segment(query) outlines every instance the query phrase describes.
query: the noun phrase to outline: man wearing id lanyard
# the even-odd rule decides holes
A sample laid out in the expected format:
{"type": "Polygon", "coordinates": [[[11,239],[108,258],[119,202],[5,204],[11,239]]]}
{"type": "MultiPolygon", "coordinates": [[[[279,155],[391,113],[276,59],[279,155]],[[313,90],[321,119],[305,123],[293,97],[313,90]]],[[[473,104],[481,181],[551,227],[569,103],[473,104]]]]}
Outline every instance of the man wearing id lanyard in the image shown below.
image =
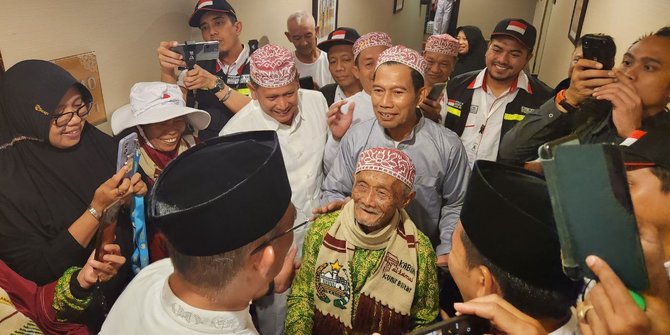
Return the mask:
{"type": "Polygon", "coordinates": [[[168,83],[175,83],[182,87],[188,107],[193,107],[207,111],[211,116],[211,122],[207,128],[199,131],[198,138],[205,139],[217,136],[219,132],[232,116],[250,101],[247,84],[249,80],[249,55],[253,52],[248,45],[242,44],[239,37],[242,30],[242,22],[237,20],[237,14],[232,6],[225,0],[199,0],[189,21],[190,27],[199,28],[205,41],[219,41],[219,58],[215,60],[198,61],[192,70],[183,70],[177,74],[175,70],[186,65],[182,55],[169,49],[178,45],[177,41],[162,41],[157,51],[161,69],[161,80],[168,83]]]}
{"type": "Polygon", "coordinates": [[[466,73],[451,80],[447,86],[447,112],[444,125],[458,134],[463,142],[471,165],[476,160],[496,161],[498,157],[498,150],[502,136],[529,113],[543,104],[551,95],[551,88],[534,77],[526,75],[523,70],[531,58],[536,38],[536,29],[529,23],[521,19],[505,19],[498,23],[493,31],[485,57],[486,66],[484,70],[466,73]]]}

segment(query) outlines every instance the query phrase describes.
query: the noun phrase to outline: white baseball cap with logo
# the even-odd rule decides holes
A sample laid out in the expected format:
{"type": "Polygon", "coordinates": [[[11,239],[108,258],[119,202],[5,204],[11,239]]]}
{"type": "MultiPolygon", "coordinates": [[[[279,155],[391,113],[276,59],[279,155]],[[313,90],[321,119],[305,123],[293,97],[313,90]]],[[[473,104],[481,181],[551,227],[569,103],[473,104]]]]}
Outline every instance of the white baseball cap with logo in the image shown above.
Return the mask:
{"type": "Polygon", "coordinates": [[[181,89],[176,84],[172,84],[161,82],[140,82],[132,86],[130,93],[130,103],[117,109],[112,115],[111,122],[111,129],[116,136],[126,129],[136,126],[158,123],[182,116],[186,116],[190,125],[196,130],[200,130],[206,128],[212,119],[207,111],[187,107],[181,89]]]}

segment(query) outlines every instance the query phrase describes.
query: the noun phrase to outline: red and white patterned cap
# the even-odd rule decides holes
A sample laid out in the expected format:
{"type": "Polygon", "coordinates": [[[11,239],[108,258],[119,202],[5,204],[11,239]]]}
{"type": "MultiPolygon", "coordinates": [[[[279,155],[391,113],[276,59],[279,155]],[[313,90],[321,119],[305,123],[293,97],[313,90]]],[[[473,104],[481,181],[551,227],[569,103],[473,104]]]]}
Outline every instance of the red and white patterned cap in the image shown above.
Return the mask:
{"type": "Polygon", "coordinates": [[[267,44],[256,50],[250,57],[250,75],[252,80],[261,87],[269,88],[273,88],[285,86],[295,81],[298,74],[291,52],[283,47],[271,44],[267,44]]]}
{"type": "Polygon", "coordinates": [[[365,150],[360,154],[356,168],[355,173],[362,171],[375,171],[387,174],[397,179],[405,184],[412,190],[416,173],[415,167],[408,155],[398,149],[385,147],[375,147],[365,150]]]}
{"type": "Polygon", "coordinates": [[[440,35],[432,35],[427,39],[425,47],[425,51],[435,52],[452,56],[458,56],[459,43],[457,39],[448,34],[442,34],[440,35]]]}
{"type": "Polygon", "coordinates": [[[353,51],[354,59],[357,58],[361,51],[368,48],[378,46],[386,46],[390,48],[392,45],[392,41],[390,37],[387,33],[383,32],[372,32],[362,36],[357,39],[353,45],[353,51]]]}
{"type": "Polygon", "coordinates": [[[375,71],[383,64],[389,62],[397,62],[408,66],[411,68],[417,70],[425,79],[425,73],[428,66],[426,60],[421,54],[414,50],[401,45],[396,45],[382,52],[378,59],[375,71]]]}

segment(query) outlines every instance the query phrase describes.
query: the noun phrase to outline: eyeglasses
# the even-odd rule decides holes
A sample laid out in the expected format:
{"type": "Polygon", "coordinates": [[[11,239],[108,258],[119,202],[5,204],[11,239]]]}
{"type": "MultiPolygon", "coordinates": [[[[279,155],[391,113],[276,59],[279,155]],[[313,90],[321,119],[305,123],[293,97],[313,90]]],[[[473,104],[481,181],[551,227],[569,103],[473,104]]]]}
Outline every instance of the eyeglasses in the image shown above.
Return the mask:
{"type": "Polygon", "coordinates": [[[72,112],[63,113],[52,116],[54,120],[54,124],[59,127],[63,127],[67,125],[71,120],[76,113],[81,119],[85,118],[90,112],[93,106],[93,102],[90,102],[83,104],[78,107],[72,112]]]}
{"type": "Polygon", "coordinates": [[[254,249],[251,253],[253,255],[267,246],[273,241],[282,237],[283,236],[300,228],[312,221],[308,219],[303,222],[269,239],[254,249]]]}

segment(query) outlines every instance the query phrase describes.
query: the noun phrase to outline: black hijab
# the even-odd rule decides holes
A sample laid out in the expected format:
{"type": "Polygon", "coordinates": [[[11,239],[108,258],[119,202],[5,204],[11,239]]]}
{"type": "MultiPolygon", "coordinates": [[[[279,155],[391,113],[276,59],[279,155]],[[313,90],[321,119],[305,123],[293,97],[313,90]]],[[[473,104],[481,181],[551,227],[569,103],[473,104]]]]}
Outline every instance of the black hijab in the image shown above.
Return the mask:
{"type": "Polygon", "coordinates": [[[455,37],[461,31],[463,31],[468,41],[469,50],[467,54],[463,55],[458,54],[458,60],[454,70],[451,76],[452,78],[463,73],[486,68],[485,61],[485,55],[487,48],[487,46],[481,31],[477,26],[462,26],[457,28],[455,37]]]}
{"type": "MultiPolygon", "coordinates": [[[[68,267],[84,265],[95,243],[87,248],[82,248],[66,229],[87,210],[96,189],[114,174],[117,143],[111,138],[86,122],[82,131],[80,142],[72,148],[58,149],[50,145],[48,135],[57,106],[67,90],[74,86],[81,92],[84,102],[91,99],[91,93],[66,71],[56,65],[46,61],[28,60],[16,64],[7,71],[2,84],[3,105],[0,121],[0,258],[21,275],[41,285],[58,279],[68,267]]],[[[132,231],[127,219],[123,220],[120,215],[116,241],[121,245],[124,256],[129,257],[132,244],[132,231]]],[[[122,269],[114,280],[128,281],[122,269]]]]}

